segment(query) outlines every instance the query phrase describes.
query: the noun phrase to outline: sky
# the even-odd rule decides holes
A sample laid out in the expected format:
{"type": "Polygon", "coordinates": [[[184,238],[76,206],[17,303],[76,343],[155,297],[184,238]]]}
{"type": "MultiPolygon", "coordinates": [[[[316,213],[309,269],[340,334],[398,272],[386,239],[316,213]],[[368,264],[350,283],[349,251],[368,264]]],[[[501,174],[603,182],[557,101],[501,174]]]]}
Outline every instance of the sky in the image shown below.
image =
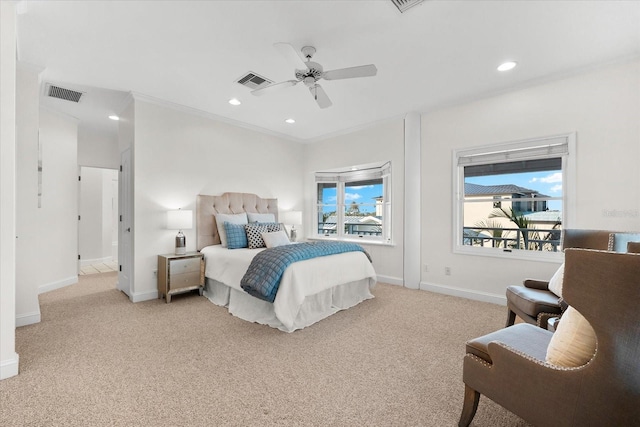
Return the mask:
{"type": "MultiPolygon", "coordinates": [[[[465,182],[482,185],[501,185],[511,184],[537,191],[544,195],[552,197],[562,197],[562,175],[561,171],[546,171],[542,172],[533,172],[512,174],[494,175],[465,178],[465,182]]],[[[556,201],[549,201],[547,205],[550,210],[561,210],[562,203],[561,199],[556,201]]]]}
{"type": "MultiPolygon", "coordinates": [[[[374,198],[382,195],[383,191],[382,184],[374,184],[376,185],[353,186],[346,186],[345,191],[345,202],[348,206],[354,201],[359,204],[362,203],[371,205],[367,206],[363,206],[360,208],[361,212],[375,212],[375,202],[374,198]]],[[[323,192],[323,203],[329,205],[333,204],[335,206],[327,206],[323,208],[323,212],[333,212],[335,209],[336,197],[336,193],[335,189],[325,189],[323,192]]]]}
{"type": "MultiPolygon", "coordinates": [[[[511,184],[537,191],[542,194],[552,197],[562,197],[562,175],[561,171],[545,171],[543,172],[532,172],[512,174],[492,175],[466,178],[465,182],[483,185],[490,185],[511,184]]],[[[348,206],[353,201],[360,203],[373,203],[370,207],[362,207],[361,212],[375,211],[373,206],[375,203],[374,198],[382,195],[382,184],[375,185],[355,186],[347,186],[345,189],[345,201],[348,206]]],[[[335,211],[336,195],[335,187],[323,190],[323,202],[326,206],[322,209],[324,213],[335,211]]],[[[562,200],[557,201],[549,201],[547,206],[551,210],[562,210],[562,200]]]]}

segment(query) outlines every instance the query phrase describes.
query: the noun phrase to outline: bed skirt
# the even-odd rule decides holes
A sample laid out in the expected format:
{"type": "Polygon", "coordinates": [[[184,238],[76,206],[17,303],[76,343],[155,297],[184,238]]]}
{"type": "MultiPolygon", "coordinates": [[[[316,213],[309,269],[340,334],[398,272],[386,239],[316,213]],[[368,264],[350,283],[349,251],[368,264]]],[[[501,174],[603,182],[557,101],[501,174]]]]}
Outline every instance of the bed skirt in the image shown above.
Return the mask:
{"type": "Polygon", "coordinates": [[[257,298],[246,293],[209,278],[206,278],[204,294],[212,303],[228,308],[229,313],[244,320],[266,325],[287,332],[291,332],[311,325],[337,312],[354,306],[365,300],[374,298],[370,291],[376,283],[374,279],[368,278],[336,286],[305,298],[299,309],[292,325],[285,325],[278,318],[274,304],[257,298]]]}

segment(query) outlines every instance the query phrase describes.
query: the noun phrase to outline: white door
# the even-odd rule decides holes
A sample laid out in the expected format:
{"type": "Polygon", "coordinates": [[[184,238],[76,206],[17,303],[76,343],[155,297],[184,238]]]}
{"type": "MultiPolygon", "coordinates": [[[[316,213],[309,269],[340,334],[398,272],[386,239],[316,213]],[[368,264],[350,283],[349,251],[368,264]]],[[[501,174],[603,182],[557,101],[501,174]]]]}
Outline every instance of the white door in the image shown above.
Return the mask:
{"type": "Polygon", "coordinates": [[[95,272],[94,266],[100,264],[112,265],[117,259],[117,251],[112,245],[117,245],[118,235],[117,220],[118,216],[117,207],[117,180],[118,172],[113,169],[81,166],[79,174],[79,225],[78,229],[79,269],[87,269],[95,272]]]}
{"type": "Polygon", "coordinates": [[[121,165],[120,176],[118,182],[118,205],[119,213],[118,262],[119,266],[118,281],[117,287],[132,299],[132,286],[133,260],[132,251],[133,241],[132,226],[133,222],[132,207],[131,162],[131,150],[127,149],[121,153],[121,165]]]}

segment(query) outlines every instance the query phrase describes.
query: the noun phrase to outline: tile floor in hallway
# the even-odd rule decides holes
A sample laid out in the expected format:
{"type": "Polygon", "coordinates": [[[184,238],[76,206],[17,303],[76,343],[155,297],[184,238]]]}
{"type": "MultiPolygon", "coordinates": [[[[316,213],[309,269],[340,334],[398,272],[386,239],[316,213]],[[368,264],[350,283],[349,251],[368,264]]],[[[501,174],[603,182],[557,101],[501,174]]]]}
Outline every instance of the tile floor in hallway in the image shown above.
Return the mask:
{"type": "Polygon", "coordinates": [[[81,267],[79,275],[85,275],[103,273],[117,271],[118,267],[117,261],[109,261],[111,262],[98,263],[85,266],[81,267]]]}

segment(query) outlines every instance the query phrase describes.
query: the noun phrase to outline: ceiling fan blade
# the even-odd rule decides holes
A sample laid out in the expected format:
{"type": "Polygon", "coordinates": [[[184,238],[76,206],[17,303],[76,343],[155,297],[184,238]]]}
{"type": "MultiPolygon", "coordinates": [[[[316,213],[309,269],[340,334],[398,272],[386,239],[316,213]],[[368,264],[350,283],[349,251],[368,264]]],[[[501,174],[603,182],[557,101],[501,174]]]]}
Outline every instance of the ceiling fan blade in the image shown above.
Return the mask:
{"type": "Polygon", "coordinates": [[[272,84],[265,87],[253,90],[251,92],[253,95],[258,96],[264,95],[265,93],[269,93],[282,88],[296,85],[300,81],[296,80],[290,80],[272,84]]]}
{"type": "Polygon", "coordinates": [[[372,64],[366,65],[347,68],[333,70],[327,71],[323,73],[323,78],[326,80],[332,80],[352,78],[360,77],[375,76],[377,73],[377,68],[372,64]]]}
{"type": "Polygon", "coordinates": [[[273,45],[290,63],[295,64],[296,69],[301,69],[303,70],[308,68],[303,58],[299,52],[291,45],[287,43],[278,42],[273,45]]]}
{"type": "Polygon", "coordinates": [[[310,92],[316,101],[320,108],[326,108],[331,106],[332,104],[331,100],[328,97],[322,87],[316,84],[315,86],[309,87],[310,92]]]}

